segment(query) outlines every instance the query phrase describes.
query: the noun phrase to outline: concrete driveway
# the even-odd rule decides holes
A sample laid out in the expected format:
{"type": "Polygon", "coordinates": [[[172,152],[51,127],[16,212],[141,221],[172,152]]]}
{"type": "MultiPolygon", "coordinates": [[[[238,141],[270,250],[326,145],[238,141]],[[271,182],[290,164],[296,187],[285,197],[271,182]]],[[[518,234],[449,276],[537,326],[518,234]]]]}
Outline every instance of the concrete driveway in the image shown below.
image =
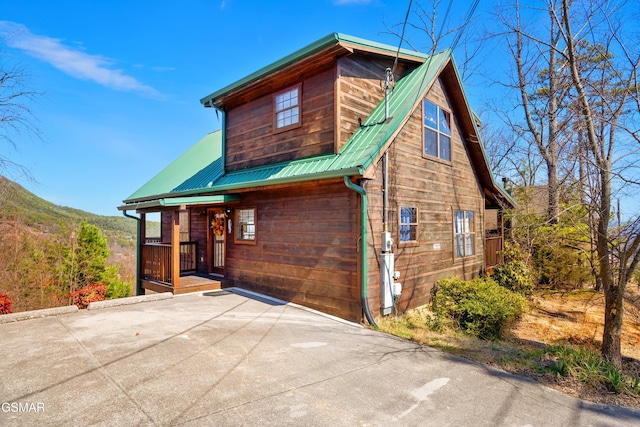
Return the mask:
{"type": "Polygon", "coordinates": [[[160,425],[215,426],[590,426],[640,426],[640,411],[592,404],[562,394],[524,379],[425,347],[277,301],[235,290],[176,296],[170,299],[0,324],[0,426],[54,425],[67,426],[99,425],[112,426],[160,425]]]}

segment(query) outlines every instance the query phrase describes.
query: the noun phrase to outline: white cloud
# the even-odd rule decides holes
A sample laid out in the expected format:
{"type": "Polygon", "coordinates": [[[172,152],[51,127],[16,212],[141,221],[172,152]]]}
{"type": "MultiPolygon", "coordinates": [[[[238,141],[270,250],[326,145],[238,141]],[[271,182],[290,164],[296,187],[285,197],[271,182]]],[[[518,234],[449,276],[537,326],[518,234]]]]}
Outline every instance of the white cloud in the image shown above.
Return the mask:
{"type": "Polygon", "coordinates": [[[113,61],[99,55],[92,55],[76,48],[66,46],[62,40],[33,34],[27,27],[21,24],[9,21],[0,21],[0,34],[4,39],[7,46],[23,50],[29,55],[48,63],[63,72],[75,78],[94,81],[99,84],[116,90],[136,92],[155,97],[160,95],[158,91],[152,87],[144,84],[133,77],[125,74],[122,70],[113,68],[113,61]]]}

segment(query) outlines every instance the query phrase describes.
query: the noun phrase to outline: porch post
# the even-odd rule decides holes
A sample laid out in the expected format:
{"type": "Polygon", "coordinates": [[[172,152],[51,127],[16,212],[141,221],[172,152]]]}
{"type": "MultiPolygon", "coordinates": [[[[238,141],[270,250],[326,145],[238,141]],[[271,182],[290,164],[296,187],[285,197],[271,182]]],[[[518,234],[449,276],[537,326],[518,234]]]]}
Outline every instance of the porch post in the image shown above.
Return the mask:
{"type": "Polygon", "coordinates": [[[138,233],[137,240],[138,238],[137,247],[138,251],[137,256],[138,260],[137,267],[137,276],[136,291],[136,295],[144,295],[145,291],[142,284],[143,274],[143,267],[141,267],[145,265],[145,260],[142,259],[143,253],[142,249],[146,242],[146,213],[140,213],[140,219],[138,223],[139,228],[138,233]]]}
{"type": "Polygon", "coordinates": [[[180,268],[180,210],[175,210],[173,213],[171,232],[171,264],[172,284],[173,288],[179,288],[180,268]]]}

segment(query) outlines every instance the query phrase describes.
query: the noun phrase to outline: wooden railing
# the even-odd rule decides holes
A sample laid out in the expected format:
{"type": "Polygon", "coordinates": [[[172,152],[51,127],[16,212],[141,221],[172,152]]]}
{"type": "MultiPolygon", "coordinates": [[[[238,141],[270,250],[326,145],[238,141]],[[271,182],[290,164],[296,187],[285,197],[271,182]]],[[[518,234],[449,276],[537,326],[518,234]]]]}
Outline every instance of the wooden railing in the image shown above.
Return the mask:
{"type": "MultiPolygon", "coordinates": [[[[144,279],[168,283],[172,283],[172,262],[171,245],[166,243],[147,243],[142,245],[142,271],[144,279]]],[[[196,242],[180,242],[180,272],[196,271],[196,242]]]]}
{"type": "Polygon", "coordinates": [[[485,263],[486,267],[493,267],[503,262],[502,249],[502,236],[499,235],[495,236],[485,236],[485,263]]]}
{"type": "Polygon", "coordinates": [[[197,242],[180,242],[180,272],[196,271],[196,266],[197,242]]]}

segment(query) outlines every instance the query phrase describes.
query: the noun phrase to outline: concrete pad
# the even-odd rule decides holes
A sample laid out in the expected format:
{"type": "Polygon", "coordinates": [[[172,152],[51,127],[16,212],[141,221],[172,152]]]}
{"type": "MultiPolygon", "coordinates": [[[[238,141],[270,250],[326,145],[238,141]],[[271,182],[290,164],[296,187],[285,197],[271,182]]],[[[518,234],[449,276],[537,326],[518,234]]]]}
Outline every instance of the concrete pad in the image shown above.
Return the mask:
{"type": "Polygon", "coordinates": [[[383,426],[394,425],[419,426],[579,426],[640,426],[640,411],[588,403],[572,398],[523,378],[487,367],[400,339],[343,322],[272,299],[251,298],[252,294],[215,291],[132,305],[126,305],[0,325],[0,426],[84,425],[293,426],[383,426]]]}

